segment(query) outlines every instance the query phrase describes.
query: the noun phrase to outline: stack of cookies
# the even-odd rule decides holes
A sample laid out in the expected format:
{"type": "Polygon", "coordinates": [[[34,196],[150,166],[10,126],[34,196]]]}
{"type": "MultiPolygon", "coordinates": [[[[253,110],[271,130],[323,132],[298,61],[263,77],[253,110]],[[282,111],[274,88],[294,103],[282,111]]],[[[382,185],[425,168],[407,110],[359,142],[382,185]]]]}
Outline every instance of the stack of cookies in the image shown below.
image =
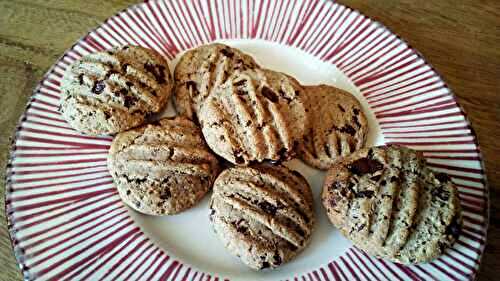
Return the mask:
{"type": "Polygon", "coordinates": [[[275,268],[291,260],[309,244],[315,221],[311,187],[301,174],[281,164],[298,156],[309,165],[328,172],[323,188],[322,199],[326,212],[332,223],[357,246],[370,254],[402,263],[427,262],[437,257],[456,240],[460,229],[460,207],[456,188],[445,174],[436,174],[428,168],[422,155],[410,149],[396,146],[364,148],[369,125],[358,100],[348,92],[326,85],[302,85],[292,76],[261,67],[251,56],[226,45],[215,43],[189,50],[180,58],[172,78],[168,64],[162,56],[151,50],[136,46],[124,46],[82,57],[68,68],[63,78],[60,112],[74,129],[89,135],[116,135],[109,151],[108,166],[122,200],[136,211],[151,215],[172,215],[193,207],[212,189],[209,218],[214,230],[229,252],[253,269],[275,268]],[[163,110],[172,95],[178,116],[153,121],[153,116],[163,110]]]}

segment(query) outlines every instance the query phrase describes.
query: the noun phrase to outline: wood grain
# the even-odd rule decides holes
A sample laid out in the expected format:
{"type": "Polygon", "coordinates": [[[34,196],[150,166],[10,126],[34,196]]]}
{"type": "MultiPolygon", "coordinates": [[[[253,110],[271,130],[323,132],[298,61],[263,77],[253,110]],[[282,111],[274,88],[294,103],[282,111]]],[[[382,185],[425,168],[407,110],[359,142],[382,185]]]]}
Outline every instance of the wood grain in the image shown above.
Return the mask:
{"type": "MultiPolygon", "coordinates": [[[[488,242],[478,280],[497,280],[500,269],[500,147],[496,142],[500,139],[500,1],[496,0],[448,0],[444,1],[392,0],[340,0],[339,2],[349,6],[382,23],[422,53],[426,60],[433,65],[457,96],[459,102],[465,109],[478,136],[485,163],[490,190],[491,214],[488,242]]],[[[4,167],[10,143],[10,136],[33,88],[54,61],[79,38],[106,18],[137,1],[127,0],[104,1],[94,0],[0,0],[0,109],[0,124],[2,128],[0,135],[1,167],[4,167]]],[[[13,255],[7,233],[4,209],[4,168],[0,173],[0,262],[2,269],[0,280],[23,280],[13,255]]]]}

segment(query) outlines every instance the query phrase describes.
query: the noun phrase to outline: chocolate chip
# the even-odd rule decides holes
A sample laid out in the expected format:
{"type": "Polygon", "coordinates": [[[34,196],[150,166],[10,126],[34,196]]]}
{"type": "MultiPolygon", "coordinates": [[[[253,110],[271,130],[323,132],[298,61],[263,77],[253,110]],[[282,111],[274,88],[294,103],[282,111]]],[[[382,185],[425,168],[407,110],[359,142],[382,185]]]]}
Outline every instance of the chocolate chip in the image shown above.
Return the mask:
{"type": "Polygon", "coordinates": [[[353,127],[347,124],[345,125],[339,129],[340,132],[345,133],[346,133],[353,136],[354,134],[355,136],[356,131],[353,127]]]}
{"type": "Polygon", "coordinates": [[[165,75],[164,70],[165,72],[165,67],[166,66],[148,63],[147,63],[144,65],[144,69],[149,72],[154,76],[156,81],[161,84],[163,84],[166,82],[165,75]]]}
{"type": "Polygon", "coordinates": [[[361,158],[348,165],[348,167],[349,171],[356,175],[363,175],[369,173],[373,173],[375,172],[383,169],[383,165],[379,162],[376,160],[374,160],[366,158],[361,158]]]}
{"type": "Polygon", "coordinates": [[[380,181],[381,175],[378,175],[370,178],[370,179],[374,181],[378,182],[379,179],[380,181]]]}
{"type": "Polygon", "coordinates": [[[171,193],[169,189],[167,189],[163,191],[159,197],[161,198],[159,199],[165,200],[169,199],[171,197],[171,193]]]}
{"type": "Polygon", "coordinates": [[[83,78],[83,74],[81,74],[78,76],[79,84],[82,85],[84,83],[83,78]]]}
{"type": "Polygon", "coordinates": [[[227,56],[225,57],[232,58],[234,55],[234,53],[228,49],[221,49],[220,51],[222,55],[227,56]]]}
{"type": "Polygon", "coordinates": [[[355,115],[359,115],[360,110],[356,108],[353,108],[353,112],[355,115]]]}
{"type": "Polygon", "coordinates": [[[273,257],[274,261],[273,263],[275,266],[279,266],[282,262],[282,259],[278,252],[276,251],[273,257]]]}
{"type": "Polygon", "coordinates": [[[345,112],[345,109],[339,104],[338,103],[338,107],[341,112],[345,112]]]}
{"type": "Polygon", "coordinates": [[[156,97],[157,97],[157,92],[153,90],[152,92],[151,90],[151,94],[156,97]]]}
{"type": "Polygon", "coordinates": [[[447,174],[443,173],[437,173],[439,174],[435,174],[435,178],[439,180],[439,182],[444,183],[448,182],[449,180],[450,182],[450,178],[447,174]]]}
{"type": "Polygon", "coordinates": [[[126,84],[126,86],[130,88],[131,87],[133,86],[133,83],[129,81],[127,81],[126,84]]]}
{"type": "Polygon", "coordinates": [[[288,150],[284,147],[282,148],[278,151],[278,153],[280,160],[287,160],[288,156],[287,153],[288,155],[288,150]]]}
{"type": "Polygon", "coordinates": [[[341,182],[337,181],[335,182],[334,182],[328,186],[328,190],[331,191],[332,191],[342,188],[342,186],[341,182]]]}
{"type": "Polygon", "coordinates": [[[240,87],[240,86],[244,86],[245,85],[246,87],[246,80],[241,80],[239,81],[238,81],[234,83],[233,82],[233,86],[240,87]]]}
{"type": "Polygon", "coordinates": [[[363,224],[360,225],[357,230],[358,232],[362,230],[362,229],[367,225],[363,223],[363,224]]]}
{"type": "Polygon", "coordinates": [[[380,185],[383,185],[381,186],[386,185],[386,181],[384,180],[383,179],[380,183],[380,185]]]}
{"type": "Polygon", "coordinates": [[[359,128],[361,127],[361,124],[360,124],[358,119],[356,115],[355,114],[352,118],[352,122],[359,128]]]}
{"type": "Polygon", "coordinates": [[[128,108],[132,106],[137,102],[137,98],[130,96],[125,96],[124,99],[124,106],[128,108]]]}
{"type": "Polygon", "coordinates": [[[236,164],[243,164],[245,162],[243,157],[238,155],[239,156],[235,156],[235,160],[236,164]]]}
{"type": "Polygon", "coordinates": [[[263,202],[259,202],[258,205],[263,211],[269,214],[274,215],[275,215],[277,211],[277,207],[265,201],[263,202]]]}
{"type": "Polygon", "coordinates": [[[393,183],[393,182],[398,183],[400,182],[400,179],[398,177],[394,176],[393,175],[390,179],[390,182],[393,183]]]}
{"type": "Polygon", "coordinates": [[[330,206],[334,208],[337,206],[337,201],[335,197],[333,197],[328,201],[330,206]]]}
{"type": "Polygon", "coordinates": [[[456,239],[458,239],[459,236],[461,232],[461,226],[459,221],[459,217],[457,215],[447,227],[445,233],[448,235],[450,235],[456,239]]]}
{"type": "Polygon", "coordinates": [[[262,95],[272,102],[275,103],[279,101],[279,97],[277,96],[275,92],[268,87],[264,86],[261,91],[262,95]]]}
{"type": "Polygon", "coordinates": [[[368,190],[364,190],[366,191],[360,191],[356,193],[355,194],[355,198],[370,198],[374,195],[374,191],[368,190]]]}
{"type": "Polygon", "coordinates": [[[278,92],[281,97],[287,101],[287,103],[290,103],[292,100],[292,98],[289,98],[284,91],[280,89],[278,92]]]}
{"type": "Polygon", "coordinates": [[[121,68],[122,72],[126,73],[127,71],[128,66],[129,68],[129,64],[126,63],[122,65],[121,68]]]}
{"type": "Polygon", "coordinates": [[[263,262],[262,267],[261,265],[261,269],[265,269],[270,267],[270,264],[267,262],[263,262]]]}
{"type": "Polygon", "coordinates": [[[196,82],[192,81],[187,81],[185,84],[188,90],[191,89],[192,93],[191,95],[194,97],[194,96],[198,96],[199,94],[199,92],[196,86],[196,82]]]}
{"type": "Polygon", "coordinates": [[[111,118],[111,114],[110,116],[109,112],[105,111],[103,112],[105,116],[105,119],[107,119],[111,118]]]}
{"type": "Polygon", "coordinates": [[[446,201],[448,200],[450,195],[448,191],[444,190],[443,187],[440,186],[432,190],[431,194],[435,197],[436,197],[444,201],[446,201]]]}
{"type": "Polygon", "coordinates": [[[105,85],[104,81],[100,80],[95,82],[91,90],[94,94],[101,94],[105,88],[106,85],[105,85]]]}

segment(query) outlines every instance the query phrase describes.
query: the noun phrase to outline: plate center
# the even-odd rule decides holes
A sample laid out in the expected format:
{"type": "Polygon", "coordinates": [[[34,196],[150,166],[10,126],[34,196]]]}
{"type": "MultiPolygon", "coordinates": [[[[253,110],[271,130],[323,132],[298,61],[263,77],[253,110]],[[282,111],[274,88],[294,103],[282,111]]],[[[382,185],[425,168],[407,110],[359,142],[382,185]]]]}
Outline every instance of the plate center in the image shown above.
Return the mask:
{"type": "MultiPolygon", "coordinates": [[[[310,245],[292,261],[273,271],[256,272],[246,267],[235,257],[229,254],[213,232],[208,219],[209,210],[208,205],[210,194],[206,196],[202,202],[192,209],[177,215],[169,217],[157,217],[144,215],[129,209],[130,215],[148,237],[168,253],[183,262],[205,272],[233,280],[273,280],[289,278],[323,266],[343,254],[351,245],[329,222],[321,207],[320,194],[324,176],[324,172],[309,167],[298,160],[293,160],[286,165],[298,171],[305,176],[312,188],[314,194],[316,223],[310,245]]],[[[344,89],[356,96],[361,103],[368,120],[370,128],[367,142],[368,146],[379,144],[384,142],[374,115],[369,109],[368,104],[357,89],[341,71],[331,64],[320,60],[305,52],[295,48],[272,42],[252,39],[253,40],[225,40],[221,42],[240,49],[253,56],[261,66],[292,75],[304,85],[325,83],[344,89]]],[[[171,115],[175,113],[171,104],[164,115],[171,115]]],[[[180,55],[170,64],[173,69],[180,55]]]]}

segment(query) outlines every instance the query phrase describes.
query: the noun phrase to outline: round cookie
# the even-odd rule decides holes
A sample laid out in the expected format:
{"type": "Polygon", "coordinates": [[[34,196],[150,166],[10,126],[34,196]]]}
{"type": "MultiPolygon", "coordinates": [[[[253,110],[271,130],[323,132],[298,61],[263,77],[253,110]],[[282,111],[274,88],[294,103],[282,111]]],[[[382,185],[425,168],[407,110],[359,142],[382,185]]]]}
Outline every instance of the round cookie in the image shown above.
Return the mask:
{"type": "Polygon", "coordinates": [[[84,56],[69,66],[63,77],[61,85],[61,98],[60,111],[64,119],[75,129],[86,134],[93,135],[114,134],[142,124],[148,115],[162,111],[172,93],[173,83],[167,62],[161,55],[152,50],[137,46],[126,45],[101,52],[89,54],[84,56]]]}
{"type": "Polygon", "coordinates": [[[361,105],[353,95],[332,86],[324,85],[319,85],[315,86],[304,86],[308,107],[308,117],[312,125],[309,132],[305,134],[304,141],[300,143],[298,151],[302,160],[314,167],[320,169],[325,170],[332,166],[339,157],[346,156],[364,146],[368,130],[368,124],[366,118],[363,113],[361,105]]]}
{"type": "Polygon", "coordinates": [[[280,161],[290,159],[294,154],[294,150],[303,137],[307,127],[306,107],[302,99],[303,89],[295,79],[282,73],[264,69],[252,69],[235,73],[223,84],[216,88],[213,94],[204,101],[199,113],[199,118],[203,133],[208,145],[215,153],[236,165],[247,165],[252,162],[261,162],[265,160],[280,161]]]}
{"type": "Polygon", "coordinates": [[[210,152],[203,139],[199,128],[187,118],[179,117],[172,119],[162,119],[155,123],[146,125],[118,134],[113,141],[108,155],[108,167],[121,197],[124,202],[139,212],[152,215],[169,215],[178,213],[191,207],[201,200],[209,190],[218,171],[218,165],[216,157],[210,152]]]}
{"type": "Polygon", "coordinates": [[[174,103],[178,114],[195,119],[201,103],[206,99],[215,87],[223,83],[235,71],[255,68],[259,67],[252,57],[236,49],[220,43],[214,43],[201,46],[186,52],[180,59],[174,71],[175,86],[174,103]]]}
{"type": "Polygon", "coordinates": [[[331,222],[359,248],[370,254],[404,264],[412,264],[431,261],[440,255],[458,239],[461,226],[460,204],[457,189],[446,174],[433,172],[427,165],[422,153],[396,145],[362,149],[341,160],[329,170],[323,186],[322,201],[331,222]]]}
{"type": "Polygon", "coordinates": [[[275,268],[291,260],[308,245],[314,224],[313,199],[311,190],[306,180],[297,172],[280,165],[274,166],[267,164],[254,165],[256,166],[230,168],[222,172],[215,182],[210,204],[210,220],[214,230],[228,251],[232,254],[240,258],[242,262],[253,269],[275,268]]]}

